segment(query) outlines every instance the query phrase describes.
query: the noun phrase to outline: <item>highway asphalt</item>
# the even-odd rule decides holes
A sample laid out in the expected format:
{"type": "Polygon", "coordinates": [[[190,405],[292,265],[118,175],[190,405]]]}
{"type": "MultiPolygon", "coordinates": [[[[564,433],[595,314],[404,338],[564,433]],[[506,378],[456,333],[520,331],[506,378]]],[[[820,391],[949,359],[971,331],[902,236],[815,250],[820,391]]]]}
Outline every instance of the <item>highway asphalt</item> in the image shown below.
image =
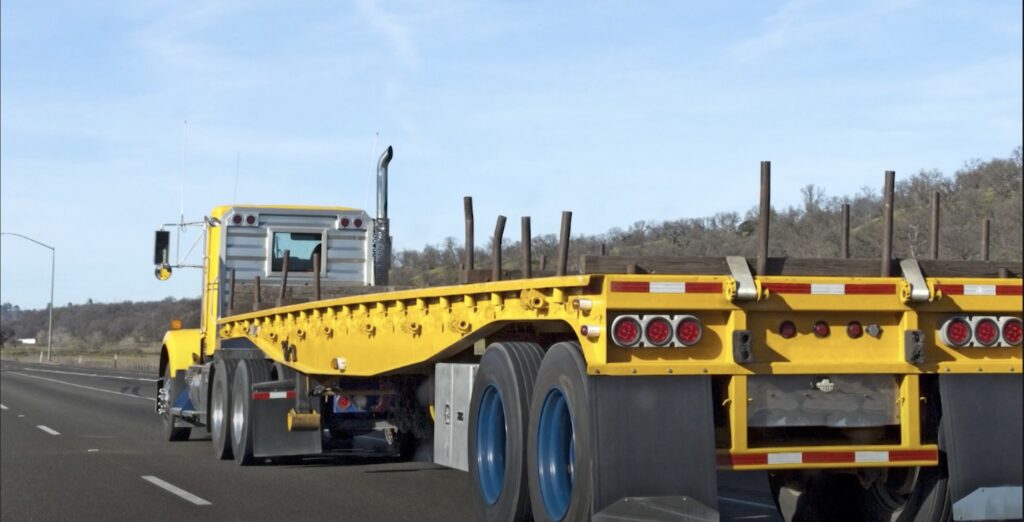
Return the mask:
{"type": "MultiPolygon", "coordinates": [[[[232,461],[215,461],[208,435],[197,430],[190,441],[173,443],[161,441],[162,420],[154,413],[155,376],[123,371],[3,361],[0,365],[0,505],[0,520],[279,520],[440,521],[473,519],[468,474],[427,463],[390,461],[366,458],[313,458],[291,463],[240,467],[232,461]]],[[[724,473],[719,475],[720,507],[723,520],[778,521],[762,474],[724,473]]]]}

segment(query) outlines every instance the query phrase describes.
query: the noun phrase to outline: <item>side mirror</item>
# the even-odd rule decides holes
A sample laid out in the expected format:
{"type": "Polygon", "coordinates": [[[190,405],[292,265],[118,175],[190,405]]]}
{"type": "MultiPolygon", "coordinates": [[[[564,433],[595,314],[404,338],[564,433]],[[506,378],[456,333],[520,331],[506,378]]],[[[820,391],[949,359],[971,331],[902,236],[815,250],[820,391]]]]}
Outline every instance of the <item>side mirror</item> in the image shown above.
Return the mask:
{"type": "Polygon", "coordinates": [[[159,280],[164,281],[170,278],[171,274],[171,268],[169,265],[169,251],[170,231],[158,230],[155,234],[154,263],[156,266],[155,275],[159,280]]]}

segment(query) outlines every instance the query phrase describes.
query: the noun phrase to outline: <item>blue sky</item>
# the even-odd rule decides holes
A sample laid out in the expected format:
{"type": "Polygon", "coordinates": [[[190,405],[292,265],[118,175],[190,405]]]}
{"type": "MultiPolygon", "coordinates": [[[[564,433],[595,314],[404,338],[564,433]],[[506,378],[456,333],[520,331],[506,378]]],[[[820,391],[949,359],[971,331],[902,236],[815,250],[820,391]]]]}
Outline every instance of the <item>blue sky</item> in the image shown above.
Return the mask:
{"type": "MultiPolygon", "coordinates": [[[[933,168],[950,174],[970,158],[1005,157],[1022,142],[1021,2],[647,2],[196,2],[61,2],[4,0],[0,9],[0,219],[3,228],[57,246],[56,304],[198,296],[198,273],[181,270],[167,283],[153,279],[151,261],[152,229],[177,219],[183,185],[186,219],[198,219],[216,204],[238,202],[350,205],[372,209],[374,159],[387,144],[395,145],[390,207],[396,246],[414,248],[462,234],[461,197],[472,194],[480,222],[477,244],[486,244],[494,215],[510,216],[506,237],[518,237],[518,216],[532,215],[534,233],[554,233],[561,209],[574,210],[574,231],[596,233],[642,220],[664,220],[746,210],[757,203],[758,161],[773,160],[773,204],[797,203],[801,187],[813,182],[835,196],[881,185],[883,170],[896,169],[898,177],[933,168]],[[235,197],[236,158],[240,175],[235,197]]],[[[0,300],[38,309],[48,302],[49,251],[7,235],[0,244],[0,300]]]]}

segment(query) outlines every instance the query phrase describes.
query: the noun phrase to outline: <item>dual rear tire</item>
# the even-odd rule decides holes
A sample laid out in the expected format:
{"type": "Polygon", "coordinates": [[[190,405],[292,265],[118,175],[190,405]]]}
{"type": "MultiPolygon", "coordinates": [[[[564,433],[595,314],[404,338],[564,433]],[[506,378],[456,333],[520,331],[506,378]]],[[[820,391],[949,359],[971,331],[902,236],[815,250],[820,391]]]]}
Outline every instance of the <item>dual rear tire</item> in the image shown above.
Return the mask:
{"type": "Polygon", "coordinates": [[[259,359],[244,359],[238,360],[222,359],[214,362],[213,373],[210,394],[210,409],[208,417],[215,458],[223,460],[234,458],[240,465],[247,465],[255,462],[253,450],[253,414],[252,384],[270,380],[271,364],[267,361],[259,359]]]}
{"type": "Polygon", "coordinates": [[[577,343],[557,343],[545,353],[538,345],[530,343],[496,343],[489,346],[481,360],[474,387],[470,410],[469,469],[474,489],[475,508],[478,519],[491,521],[550,520],[588,520],[590,515],[592,487],[590,430],[580,427],[589,426],[589,396],[585,363],[577,343]]]}

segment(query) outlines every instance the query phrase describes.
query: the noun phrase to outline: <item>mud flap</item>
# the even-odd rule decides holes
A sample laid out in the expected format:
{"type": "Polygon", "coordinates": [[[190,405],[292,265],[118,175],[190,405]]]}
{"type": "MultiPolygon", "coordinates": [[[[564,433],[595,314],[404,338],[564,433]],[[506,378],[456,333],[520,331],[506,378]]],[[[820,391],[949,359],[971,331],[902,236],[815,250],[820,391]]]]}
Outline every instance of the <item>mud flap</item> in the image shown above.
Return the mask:
{"type": "Polygon", "coordinates": [[[656,512],[667,507],[679,509],[699,504],[698,513],[716,520],[718,504],[711,387],[710,378],[705,376],[660,377],[590,377],[594,450],[593,454],[594,478],[593,512],[597,521],[606,509],[609,516],[628,507],[627,511],[656,512]],[[649,497],[662,497],[658,501],[649,497]]]}
{"type": "Polygon", "coordinates": [[[1024,386],[1020,375],[941,375],[939,379],[942,408],[943,449],[947,455],[954,520],[1018,519],[1022,517],[1021,498],[1024,480],[1022,469],[1024,421],[1021,416],[1024,386]]]}
{"type": "MultiPolygon", "coordinates": [[[[288,431],[287,424],[288,412],[295,407],[295,399],[283,397],[252,401],[253,443],[253,457],[277,457],[321,454],[322,450],[320,430],[288,431]]],[[[288,391],[294,391],[294,381],[271,381],[263,383],[256,383],[253,387],[253,391],[267,392],[284,394],[288,391]]]]}

